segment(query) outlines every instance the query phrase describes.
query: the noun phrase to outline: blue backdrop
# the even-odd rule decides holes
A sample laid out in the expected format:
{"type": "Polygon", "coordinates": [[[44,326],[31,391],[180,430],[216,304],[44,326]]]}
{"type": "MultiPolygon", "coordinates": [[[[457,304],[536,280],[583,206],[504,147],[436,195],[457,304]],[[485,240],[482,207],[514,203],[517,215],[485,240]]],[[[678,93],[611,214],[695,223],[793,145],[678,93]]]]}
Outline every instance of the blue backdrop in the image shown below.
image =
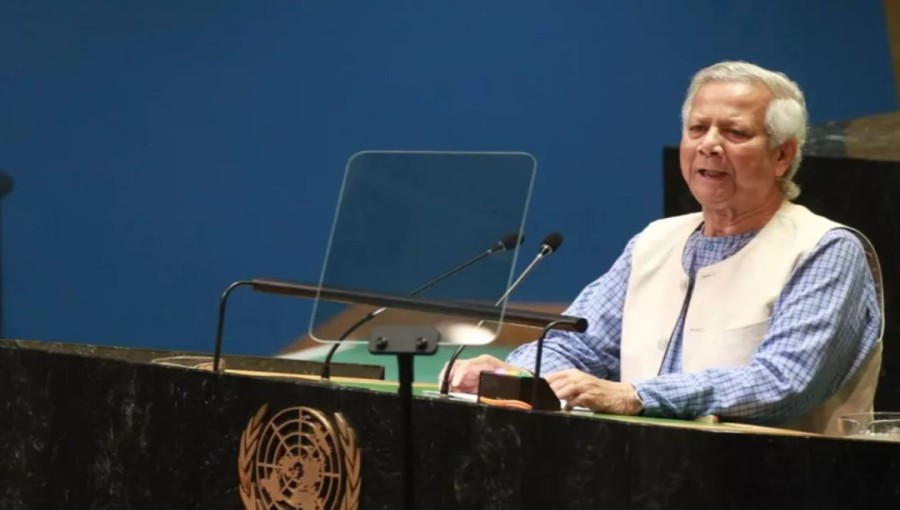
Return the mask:
{"type": "MultiPolygon", "coordinates": [[[[881,0],[724,2],[449,1],[293,0],[116,2],[50,0],[2,3],[0,18],[0,169],[13,176],[16,188],[0,205],[5,336],[196,350],[210,350],[219,293],[234,279],[265,275],[307,280],[318,278],[345,161],[360,149],[502,150],[531,152],[538,159],[538,174],[527,226],[528,249],[547,232],[558,229],[567,235],[565,245],[517,294],[520,301],[569,301],[583,285],[604,271],[634,232],[661,213],[661,147],[679,141],[679,109],[689,76],[698,68],[721,59],[744,59],[787,72],[806,89],[813,122],[848,118],[897,108],[881,0]]],[[[269,354],[307,330],[310,303],[236,292],[229,311],[228,351],[269,354]]]]}

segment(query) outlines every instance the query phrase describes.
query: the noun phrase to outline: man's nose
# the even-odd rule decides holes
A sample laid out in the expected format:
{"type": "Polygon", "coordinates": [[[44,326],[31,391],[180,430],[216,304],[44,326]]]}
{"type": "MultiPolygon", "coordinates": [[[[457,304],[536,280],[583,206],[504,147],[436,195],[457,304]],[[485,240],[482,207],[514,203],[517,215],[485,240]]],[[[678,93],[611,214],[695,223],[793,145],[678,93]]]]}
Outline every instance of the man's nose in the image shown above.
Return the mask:
{"type": "Polygon", "coordinates": [[[698,147],[698,151],[701,155],[708,156],[720,156],[723,152],[720,134],[718,130],[714,128],[710,128],[704,136],[698,147]]]}

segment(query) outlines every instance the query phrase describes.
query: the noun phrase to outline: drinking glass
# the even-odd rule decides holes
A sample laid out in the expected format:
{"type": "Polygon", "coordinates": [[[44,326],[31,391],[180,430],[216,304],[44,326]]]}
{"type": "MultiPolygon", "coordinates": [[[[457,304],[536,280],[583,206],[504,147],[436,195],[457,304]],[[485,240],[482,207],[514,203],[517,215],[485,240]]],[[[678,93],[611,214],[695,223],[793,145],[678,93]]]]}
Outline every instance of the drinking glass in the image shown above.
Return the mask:
{"type": "Polygon", "coordinates": [[[846,415],[839,417],[839,429],[842,436],[857,439],[883,440],[900,442],[900,412],[872,412],[846,415]]]}

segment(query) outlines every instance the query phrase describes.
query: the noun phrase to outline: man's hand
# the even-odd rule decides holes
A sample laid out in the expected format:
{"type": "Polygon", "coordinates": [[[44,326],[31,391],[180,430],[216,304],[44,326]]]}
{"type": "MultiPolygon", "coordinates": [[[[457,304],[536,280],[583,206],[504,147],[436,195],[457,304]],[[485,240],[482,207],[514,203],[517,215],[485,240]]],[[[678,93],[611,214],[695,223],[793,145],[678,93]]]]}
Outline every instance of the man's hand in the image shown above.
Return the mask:
{"type": "MultiPolygon", "coordinates": [[[[481,355],[474,358],[463,360],[457,360],[453,365],[450,376],[450,390],[469,393],[476,393],[478,388],[479,378],[481,372],[486,370],[491,371],[498,369],[506,369],[512,371],[521,371],[518,368],[504,362],[492,356],[486,355],[481,355]]],[[[446,363],[438,376],[439,382],[443,381],[444,374],[447,368],[446,363]]]]}
{"type": "Polygon", "coordinates": [[[566,401],[566,408],[570,409],[577,406],[585,407],[595,412],[624,415],[637,415],[643,410],[643,406],[634,387],[628,383],[613,382],[600,379],[576,369],[569,369],[549,374],[546,378],[551,387],[559,398],[566,401]]]}

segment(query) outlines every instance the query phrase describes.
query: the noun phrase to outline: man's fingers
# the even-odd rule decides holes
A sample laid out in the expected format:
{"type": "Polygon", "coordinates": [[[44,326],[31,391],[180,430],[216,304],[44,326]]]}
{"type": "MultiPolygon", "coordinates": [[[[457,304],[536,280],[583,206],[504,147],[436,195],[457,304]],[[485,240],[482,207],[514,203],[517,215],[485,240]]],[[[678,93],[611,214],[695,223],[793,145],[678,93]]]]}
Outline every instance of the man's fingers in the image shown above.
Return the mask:
{"type": "Polygon", "coordinates": [[[555,392],[569,384],[581,373],[576,370],[569,369],[549,374],[545,377],[550,386],[555,392]]]}
{"type": "Polygon", "coordinates": [[[566,404],[565,409],[570,410],[574,408],[579,406],[584,407],[584,399],[583,395],[578,395],[570,399],[566,399],[566,404]]]}
{"type": "Polygon", "coordinates": [[[459,387],[468,371],[471,370],[471,361],[467,360],[462,363],[458,362],[454,364],[451,373],[451,387],[459,387]]]}
{"type": "MultiPolygon", "coordinates": [[[[470,360],[457,360],[450,369],[450,373],[446,375],[451,388],[459,385],[460,378],[464,375],[467,366],[470,362],[470,360]]],[[[446,363],[442,371],[441,382],[444,378],[444,373],[447,369],[447,365],[446,363]]]]}
{"type": "Polygon", "coordinates": [[[573,385],[568,385],[555,392],[559,399],[569,401],[574,398],[578,396],[577,391],[573,385]]]}
{"type": "Polygon", "coordinates": [[[568,369],[560,371],[554,372],[549,374],[544,377],[548,382],[552,382],[557,380],[568,379],[583,373],[576,369],[568,369]]]}
{"type": "Polygon", "coordinates": [[[511,366],[498,359],[488,355],[482,355],[470,359],[457,361],[451,369],[451,388],[455,388],[462,391],[473,392],[477,390],[479,374],[485,370],[492,370],[498,368],[505,368],[511,366]]]}
{"type": "Polygon", "coordinates": [[[572,391],[577,391],[584,383],[589,381],[588,376],[582,372],[575,369],[570,369],[547,375],[547,380],[553,390],[560,398],[564,398],[561,394],[570,395],[572,391]]]}
{"type": "Polygon", "coordinates": [[[579,378],[569,375],[557,379],[551,386],[551,388],[559,399],[568,400],[580,394],[583,390],[581,389],[583,385],[579,378]]]}
{"type": "Polygon", "coordinates": [[[562,389],[570,383],[569,377],[557,373],[547,377],[547,380],[551,388],[554,392],[558,394],[562,389]]]}

